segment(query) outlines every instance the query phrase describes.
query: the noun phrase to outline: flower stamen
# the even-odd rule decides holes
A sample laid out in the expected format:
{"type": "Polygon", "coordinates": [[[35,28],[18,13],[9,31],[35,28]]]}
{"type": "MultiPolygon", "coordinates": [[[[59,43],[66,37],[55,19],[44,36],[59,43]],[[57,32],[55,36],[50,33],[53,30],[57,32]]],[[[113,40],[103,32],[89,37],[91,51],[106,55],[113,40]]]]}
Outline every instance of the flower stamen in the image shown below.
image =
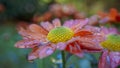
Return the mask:
{"type": "Polygon", "coordinates": [[[47,38],[50,42],[56,43],[61,42],[65,42],[72,38],[74,34],[74,32],[70,29],[66,27],[60,26],[62,27],[57,27],[53,29],[48,33],[47,38]]]}
{"type": "Polygon", "coordinates": [[[111,51],[120,51],[120,36],[116,35],[108,35],[107,40],[106,40],[101,43],[101,47],[102,46],[107,49],[111,51]]]}

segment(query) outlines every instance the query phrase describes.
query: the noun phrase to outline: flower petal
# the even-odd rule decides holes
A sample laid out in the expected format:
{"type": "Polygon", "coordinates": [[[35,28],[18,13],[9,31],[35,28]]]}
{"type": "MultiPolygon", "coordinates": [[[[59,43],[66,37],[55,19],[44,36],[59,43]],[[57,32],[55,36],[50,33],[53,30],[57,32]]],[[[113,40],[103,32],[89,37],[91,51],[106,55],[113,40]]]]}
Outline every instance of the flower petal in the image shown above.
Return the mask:
{"type": "Polygon", "coordinates": [[[76,37],[77,36],[82,36],[93,35],[93,33],[89,31],[85,31],[84,29],[84,31],[82,30],[77,32],[73,35],[76,37]]]}
{"type": "Polygon", "coordinates": [[[82,57],[82,52],[80,44],[77,42],[77,38],[74,38],[70,40],[67,42],[67,45],[65,49],[67,51],[80,57],[82,57]]]}
{"type": "MultiPolygon", "coordinates": [[[[31,31],[30,29],[28,28],[29,26],[26,26],[25,27],[21,25],[19,25],[19,27],[17,28],[19,33],[23,37],[23,39],[27,39],[28,40],[28,39],[37,39],[37,40],[46,41],[46,35],[40,33],[35,33],[35,31],[32,30],[32,31],[31,31]],[[33,31],[33,32],[32,31],[33,31]]],[[[33,27],[31,27],[31,30],[33,27]]]]}
{"type": "Polygon", "coordinates": [[[26,34],[29,32],[28,28],[28,24],[24,23],[19,23],[17,26],[18,33],[25,39],[27,38],[25,37],[29,34],[26,34]]]}
{"type": "Polygon", "coordinates": [[[61,23],[59,19],[54,19],[52,22],[54,26],[54,29],[56,27],[60,27],[61,25],[61,23]]]}
{"type": "Polygon", "coordinates": [[[32,48],[39,45],[40,41],[36,40],[32,40],[30,39],[28,40],[24,40],[18,41],[15,45],[15,47],[20,48],[32,48]]]}
{"type": "Polygon", "coordinates": [[[101,57],[100,58],[98,68],[111,68],[110,63],[110,59],[108,55],[108,51],[106,50],[104,51],[103,52],[103,53],[101,57]]]}
{"type": "Polygon", "coordinates": [[[79,44],[81,44],[81,48],[85,50],[88,50],[92,51],[90,50],[95,51],[93,50],[97,51],[101,51],[103,49],[99,44],[100,42],[104,40],[105,39],[101,36],[97,35],[92,35],[90,36],[80,37],[79,40],[79,44]]]}
{"type": "Polygon", "coordinates": [[[49,22],[42,22],[40,23],[43,28],[49,31],[54,28],[53,24],[52,24],[49,22]]]}
{"type": "Polygon", "coordinates": [[[28,56],[28,60],[31,61],[38,58],[38,51],[39,47],[37,46],[33,48],[32,51],[28,56]]]}
{"type": "Polygon", "coordinates": [[[66,43],[61,42],[56,45],[57,47],[57,49],[62,50],[64,50],[66,47],[67,46],[66,43]]]}
{"type": "Polygon", "coordinates": [[[49,43],[44,43],[46,44],[41,44],[41,46],[37,47],[35,47],[29,55],[28,58],[28,60],[33,60],[37,58],[40,58],[41,59],[46,57],[50,55],[55,51],[55,47],[53,47],[53,45],[49,43]]]}
{"type": "Polygon", "coordinates": [[[75,20],[73,21],[78,23],[76,24],[75,24],[70,28],[75,32],[76,32],[80,30],[86,25],[88,24],[88,19],[83,20],[81,19],[79,20],[75,20]]]}
{"type": "Polygon", "coordinates": [[[38,52],[39,54],[39,58],[41,59],[50,55],[55,51],[55,48],[50,46],[51,45],[46,45],[48,46],[44,46],[40,47],[38,52]]]}
{"type": "Polygon", "coordinates": [[[109,57],[110,57],[111,67],[113,68],[117,68],[118,65],[120,65],[120,52],[110,52],[109,57]]]}
{"type": "Polygon", "coordinates": [[[114,8],[111,8],[108,16],[110,17],[110,21],[116,21],[116,17],[118,14],[118,10],[114,8]]]}
{"type": "Polygon", "coordinates": [[[43,28],[42,27],[37,25],[38,24],[32,24],[28,26],[30,27],[29,28],[32,32],[41,34],[46,35],[48,34],[48,31],[47,31],[43,28]]]}
{"type": "Polygon", "coordinates": [[[99,27],[95,27],[87,25],[88,26],[86,26],[82,29],[95,33],[100,33],[101,29],[99,27]]]}
{"type": "Polygon", "coordinates": [[[118,34],[118,32],[117,28],[111,27],[112,28],[101,27],[101,33],[102,31],[105,35],[112,34],[118,34]]]}
{"type": "Polygon", "coordinates": [[[82,20],[84,19],[77,19],[79,20],[75,19],[77,20],[69,20],[65,22],[63,26],[64,26],[74,29],[72,30],[76,30],[74,32],[80,29],[88,23],[88,19],[82,20]]]}
{"type": "Polygon", "coordinates": [[[64,22],[63,26],[69,27],[69,28],[73,26],[73,24],[79,23],[77,22],[74,23],[74,20],[68,20],[64,22]]]}

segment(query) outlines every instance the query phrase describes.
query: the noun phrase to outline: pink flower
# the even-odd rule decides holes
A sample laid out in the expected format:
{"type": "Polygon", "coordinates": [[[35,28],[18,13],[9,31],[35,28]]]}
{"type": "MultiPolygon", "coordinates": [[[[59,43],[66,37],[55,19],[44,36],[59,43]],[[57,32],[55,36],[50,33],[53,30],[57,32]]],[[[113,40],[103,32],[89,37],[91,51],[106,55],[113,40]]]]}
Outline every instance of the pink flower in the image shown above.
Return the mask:
{"type": "Polygon", "coordinates": [[[106,36],[106,40],[101,43],[101,46],[106,49],[103,50],[103,51],[99,61],[99,68],[117,68],[118,65],[120,65],[120,51],[119,53],[120,49],[120,45],[119,47],[120,43],[120,36],[118,34],[118,30],[115,28],[108,28],[102,27],[102,31],[105,35],[106,36]]]}
{"type": "Polygon", "coordinates": [[[80,57],[82,56],[84,51],[91,52],[99,52],[103,49],[102,48],[99,44],[100,42],[104,40],[104,37],[102,33],[101,33],[99,28],[91,26],[87,26],[88,20],[89,19],[81,20],[83,19],[77,20],[71,20],[65,21],[65,22],[62,26],[59,19],[56,19],[51,22],[53,23],[47,22],[43,22],[39,24],[41,25],[33,24],[28,25],[24,24],[18,25],[17,29],[18,29],[19,34],[23,37],[23,40],[19,41],[15,44],[15,47],[20,48],[32,48],[32,52],[29,54],[28,59],[29,60],[33,60],[37,58],[43,58],[48,56],[52,54],[56,49],[63,50],[67,51],[80,57]]]}
{"type": "Polygon", "coordinates": [[[120,65],[120,52],[110,52],[107,50],[103,51],[103,52],[100,58],[99,63],[99,68],[117,68],[118,65],[120,65]]]}

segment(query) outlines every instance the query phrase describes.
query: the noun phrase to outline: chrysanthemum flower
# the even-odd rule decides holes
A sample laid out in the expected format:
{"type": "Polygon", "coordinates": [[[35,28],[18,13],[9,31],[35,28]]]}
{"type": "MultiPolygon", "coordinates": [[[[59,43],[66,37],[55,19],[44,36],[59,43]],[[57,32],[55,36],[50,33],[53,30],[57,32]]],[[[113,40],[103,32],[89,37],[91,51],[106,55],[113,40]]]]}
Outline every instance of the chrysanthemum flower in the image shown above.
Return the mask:
{"type": "Polygon", "coordinates": [[[120,66],[120,51],[119,53],[120,49],[120,36],[118,35],[118,31],[116,29],[110,30],[111,29],[102,28],[103,33],[106,35],[106,40],[102,42],[101,41],[101,45],[104,49],[99,61],[99,68],[116,68],[119,64],[120,66]],[[106,30],[103,30],[104,29],[106,30]]]}
{"type": "Polygon", "coordinates": [[[52,23],[48,22],[44,22],[40,23],[40,25],[35,24],[27,25],[21,24],[23,25],[18,25],[18,30],[19,34],[23,37],[23,40],[19,41],[15,44],[15,47],[20,48],[32,48],[32,52],[29,54],[28,59],[28,60],[32,60],[38,58],[43,58],[48,56],[52,54],[56,49],[63,50],[67,51],[80,57],[82,56],[82,54],[84,51],[95,52],[101,51],[102,47],[98,44],[105,39],[104,38],[103,34],[100,31],[100,29],[96,27],[90,26],[87,25],[88,19],[82,20],[70,20],[66,21],[62,26],[61,23],[59,20],[60,19],[54,19],[52,23]]]}

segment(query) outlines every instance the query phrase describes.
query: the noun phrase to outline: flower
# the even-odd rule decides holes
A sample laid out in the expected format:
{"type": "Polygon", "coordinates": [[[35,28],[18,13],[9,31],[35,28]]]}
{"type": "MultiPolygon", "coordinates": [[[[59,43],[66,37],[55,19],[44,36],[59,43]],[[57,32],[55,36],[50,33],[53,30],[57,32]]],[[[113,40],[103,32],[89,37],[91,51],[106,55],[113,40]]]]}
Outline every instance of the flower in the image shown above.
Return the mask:
{"type": "Polygon", "coordinates": [[[106,40],[102,42],[101,41],[101,45],[104,49],[102,52],[102,54],[99,61],[99,68],[116,68],[119,64],[120,66],[120,51],[119,53],[120,49],[120,36],[118,35],[118,31],[114,28],[112,28],[112,30],[104,28],[102,28],[102,30],[106,36],[106,40]],[[106,30],[103,30],[104,29],[106,30]]]}
{"type": "Polygon", "coordinates": [[[65,21],[63,25],[61,25],[61,23],[59,19],[56,19],[51,22],[53,23],[47,22],[43,22],[39,24],[41,25],[33,24],[28,25],[24,24],[18,25],[17,29],[18,29],[19,34],[23,37],[23,40],[19,41],[15,44],[15,47],[20,48],[32,48],[32,52],[29,54],[28,59],[29,60],[33,60],[37,58],[43,58],[48,56],[52,54],[56,49],[63,50],[67,51],[80,57],[82,56],[84,51],[91,52],[97,52],[102,50],[102,47],[98,44],[104,40],[104,36],[103,35],[98,27],[88,26],[88,19],[73,20],[69,20],[65,21]]]}
{"type": "Polygon", "coordinates": [[[101,20],[98,22],[103,23],[111,22],[116,23],[120,22],[120,15],[117,9],[113,8],[111,8],[109,12],[110,13],[99,12],[98,14],[101,20]]]}

